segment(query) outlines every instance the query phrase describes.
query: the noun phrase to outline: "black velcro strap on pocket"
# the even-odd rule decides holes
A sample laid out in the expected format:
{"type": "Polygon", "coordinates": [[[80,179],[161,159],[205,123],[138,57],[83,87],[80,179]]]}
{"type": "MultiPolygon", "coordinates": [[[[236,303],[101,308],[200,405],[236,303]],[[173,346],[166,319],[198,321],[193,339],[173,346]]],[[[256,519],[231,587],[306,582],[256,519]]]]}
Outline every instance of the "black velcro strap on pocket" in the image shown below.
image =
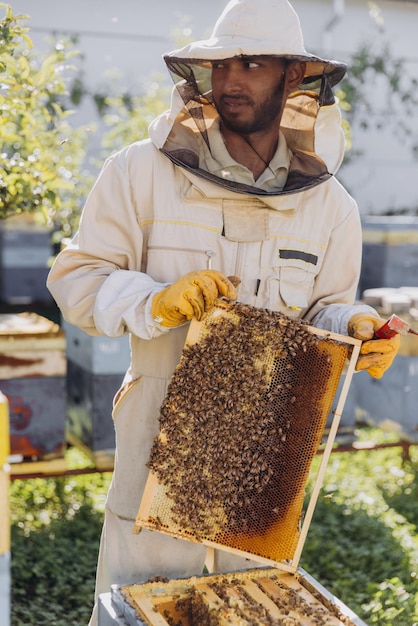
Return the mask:
{"type": "Polygon", "coordinates": [[[301,260],[305,262],[313,265],[317,265],[318,261],[318,256],[316,255],[299,250],[285,249],[279,249],[279,258],[284,259],[294,259],[301,260]]]}

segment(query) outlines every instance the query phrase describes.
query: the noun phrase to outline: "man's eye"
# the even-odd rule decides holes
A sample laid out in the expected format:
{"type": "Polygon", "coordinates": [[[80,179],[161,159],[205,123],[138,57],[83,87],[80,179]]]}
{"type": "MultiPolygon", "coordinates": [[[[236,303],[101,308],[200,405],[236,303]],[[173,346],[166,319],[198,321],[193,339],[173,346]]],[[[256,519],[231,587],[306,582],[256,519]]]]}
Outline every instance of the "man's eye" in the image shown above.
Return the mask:
{"type": "Polygon", "coordinates": [[[220,62],[213,62],[212,64],[212,68],[215,69],[223,69],[224,67],[224,63],[220,62]]]}
{"type": "Polygon", "coordinates": [[[245,67],[249,69],[252,69],[256,68],[260,66],[260,64],[254,61],[248,61],[245,63],[245,67]]]}

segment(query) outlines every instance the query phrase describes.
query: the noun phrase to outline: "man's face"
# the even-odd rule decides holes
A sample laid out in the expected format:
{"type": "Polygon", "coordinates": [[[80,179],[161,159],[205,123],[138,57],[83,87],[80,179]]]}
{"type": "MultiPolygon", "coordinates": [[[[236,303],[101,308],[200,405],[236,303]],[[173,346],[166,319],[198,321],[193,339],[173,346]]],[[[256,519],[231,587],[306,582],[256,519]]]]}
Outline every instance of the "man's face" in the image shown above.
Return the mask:
{"type": "Polygon", "coordinates": [[[284,85],[284,63],[282,59],[265,56],[255,56],[226,59],[222,61],[216,61],[212,63],[212,88],[214,103],[223,122],[229,129],[241,134],[248,134],[269,129],[277,126],[281,116],[284,85]]]}

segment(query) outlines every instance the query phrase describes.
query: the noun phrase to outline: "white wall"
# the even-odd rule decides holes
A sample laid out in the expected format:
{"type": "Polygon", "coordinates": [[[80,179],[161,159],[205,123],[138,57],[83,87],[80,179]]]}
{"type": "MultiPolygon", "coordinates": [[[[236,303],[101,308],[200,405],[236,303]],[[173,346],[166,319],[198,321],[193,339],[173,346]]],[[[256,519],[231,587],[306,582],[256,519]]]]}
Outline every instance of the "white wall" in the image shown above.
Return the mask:
{"type": "MultiPolygon", "coordinates": [[[[389,43],[392,54],[404,59],[408,73],[418,80],[418,3],[395,1],[390,2],[338,1],[337,5],[345,5],[340,19],[326,35],[315,7],[321,6],[321,15],[331,16],[332,2],[304,2],[296,0],[294,4],[299,11],[304,28],[306,44],[323,53],[345,61],[349,59],[350,54],[366,43],[373,51],[381,51],[384,42],[389,43]],[[370,11],[373,5],[377,8],[379,24],[373,17],[370,11]]],[[[405,149],[403,138],[393,134],[400,119],[396,109],[384,120],[382,129],[365,132],[360,128],[353,127],[353,149],[362,151],[364,155],[356,162],[344,167],[340,174],[341,179],[358,201],[362,213],[382,213],[390,209],[415,208],[418,212],[418,161],[412,159],[410,151],[405,149]]],[[[418,107],[415,114],[405,121],[410,127],[416,144],[418,141],[418,107]]],[[[379,85],[376,85],[375,104],[377,113],[385,106],[380,96],[379,85]]]]}
{"type": "Polygon", "coordinates": [[[206,37],[210,32],[212,23],[217,16],[224,4],[223,0],[212,0],[208,2],[199,2],[192,0],[13,0],[12,5],[14,13],[28,14],[30,18],[27,24],[30,29],[30,34],[37,46],[42,45],[46,47],[46,37],[58,33],[76,34],[78,38],[77,48],[85,54],[86,78],[92,87],[98,87],[104,83],[103,75],[108,71],[118,67],[124,74],[128,82],[135,83],[147,78],[154,71],[165,71],[162,55],[175,47],[171,32],[182,22],[191,26],[195,38],[206,37]]]}
{"type": "MultiPolygon", "coordinates": [[[[46,46],[46,36],[65,32],[78,35],[77,48],[83,52],[85,80],[91,90],[95,92],[106,85],[105,73],[117,68],[122,73],[124,83],[132,91],[141,89],[141,85],[157,72],[167,75],[161,55],[176,46],[172,34],[173,28],[183,25],[191,26],[193,38],[207,37],[226,0],[150,0],[41,0],[13,0],[13,12],[30,14],[28,24],[31,36],[36,46],[46,46]]],[[[294,0],[293,4],[299,15],[304,33],[306,48],[312,52],[345,61],[364,43],[379,51],[384,41],[390,42],[393,54],[406,59],[408,70],[418,80],[418,3],[395,0],[370,2],[355,0],[294,0]],[[371,7],[378,8],[373,18],[371,7]]],[[[417,177],[418,165],[389,128],[396,115],[396,111],[379,132],[365,132],[357,128],[353,128],[353,148],[364,153],[355,163],[343,167],[339,176],[357,200],[362,213],[380,213],[405,207],[418,208],[418,188],[417,177]]],[[[84,104],[76,122],[92,121],[95,115],[93,107],[84,104]]],[[[418,140],[418,112],[406,122],[411,125],[418,140]]],[[[381,107],[378,88],[376,94],[376,108],[381,107]]]]}

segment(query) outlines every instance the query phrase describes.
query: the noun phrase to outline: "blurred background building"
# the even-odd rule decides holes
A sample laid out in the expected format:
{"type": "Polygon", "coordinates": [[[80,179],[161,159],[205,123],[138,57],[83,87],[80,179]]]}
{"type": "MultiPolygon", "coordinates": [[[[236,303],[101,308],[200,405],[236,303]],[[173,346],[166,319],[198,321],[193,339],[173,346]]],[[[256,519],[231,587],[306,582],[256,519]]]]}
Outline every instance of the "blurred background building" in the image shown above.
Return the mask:
{"type": "MultiPolygon", "coordinates": [[[[373,64],[378,57],[386,61],[391,77],[371,71],[364,72],[364,90],[369,104],[360,104],[352,123],[352,149],[338,176],[358,202],[362,214],[418,213],[417,153],[418,135],[418,104],[415,109],[407,106],[409,96],[413,105],[418,79],[418,48],[416,42],[418,22],[418,2],[395,0],[294,0],[293,4],[301,19],[306,48],[311,52],[352,63],[353,58],[373,64]],[[391,102],[391,96],[402,86],[402,93],[391,102]]],[[[65,35],[75,37],[82,56],[79,60],[83,83],[90,93],[107,93],[111,82],[118,76],[120,88],[138,93],[153,79],[169,81],[162,58],[163,54],[189,39],[203,38],[208,36],[226,1],[198,2],[194,0],[154,0],[148,3],[141,0],[71,0],[14,0],[12,6],[14,13],[29,14],[28,26],[35,46],[47,48],[49,38],[65,35]]],[[[93,120],[97,115],[92,99],[84,98],[74,119],[83,123],[93,120]]],[[[98,138],[91,141],[91,150],[98,152],[98,138]]]]}

